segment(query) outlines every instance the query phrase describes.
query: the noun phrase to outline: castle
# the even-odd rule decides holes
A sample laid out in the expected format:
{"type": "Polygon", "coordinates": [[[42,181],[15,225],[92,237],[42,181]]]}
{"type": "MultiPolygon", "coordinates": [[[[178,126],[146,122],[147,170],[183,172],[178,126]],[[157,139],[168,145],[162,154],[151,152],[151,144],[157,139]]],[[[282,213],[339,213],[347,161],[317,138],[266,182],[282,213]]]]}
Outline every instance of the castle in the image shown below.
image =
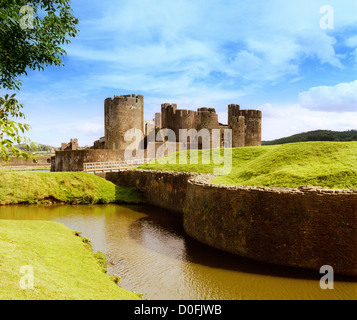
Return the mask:
{"type": "MultiPolygon", "coordinates": [[[[155,113],[155,119],[148,121],[144,121],[144,97],[141,95],[134,95],[115,96],[112,98],[107,98],[104,103],[105,121],[105,136],[94,143],[94,149],[125,149],[131,142],[124,142],[124,135],[127,130],[134,128],[142,131],[145,137],[149,135],[151,131],[166,128],[174,131],[178,143],[179,141],[179,130],[184,129],[188,130],[193,129],[199,131],[206,128],[211,132],[213,128],[222,130],[226,129],[232,129],[232,147],[261,146],[261,129],[262,113],[258,110],[240,110],[240,106],[233,104],[228,106],[228,125],[221,124],[218,120],[218,115],[214,108],[200,108],[196,111],[177,109],[177,104],[165,103],[161,105],[161,113],[155,113]]],[[[222,147],[224,147],[222,135],[222,147]]]]}
{"type": "MultiPolygon", "coordinates": [[[[143,134],[144,141],[137,141],[137,148],[147,149],[148,136],[154,136],[155,149],[164,143],[165,139],[155,139],[160,129],[171,129],[175,134],[177,144],[181,143],[179,129],[194,129],[198,132],[202,129],[207,129],[211,134],[213,130],[220,130],[220,147],[238,147],[261,146],[261,134],[262,112],[258,110],[241,110],[239,105],[234,104],[228,105],[228,124],[219,123],[217,114],[214,108],[200,108],[196,111],[177,109],[177,104],[165,103],[161,105],[161,112],[155,114],[155,119],[144,122],[144,99],[142,95],[131,94],[107,98],[104,102],[104,136],[95,142],[91,148],[79,148],[77,139],[72,139],[69,144],[62,144],[62,151],[58,151],[52,162],[52,171],[77,171],[86,162],[102,162],[122,160],[126,148],[134,142],[125,140],[124,135],[129,129],[140,130],[143,134]],[[226,144],[224,133],[225,129],[232,129],[231,145],[226,144]],[[68,151],[72,151],[71,155],[68,151]]],[[[202,141],[197,146],[202,149],[202,141]]]]}

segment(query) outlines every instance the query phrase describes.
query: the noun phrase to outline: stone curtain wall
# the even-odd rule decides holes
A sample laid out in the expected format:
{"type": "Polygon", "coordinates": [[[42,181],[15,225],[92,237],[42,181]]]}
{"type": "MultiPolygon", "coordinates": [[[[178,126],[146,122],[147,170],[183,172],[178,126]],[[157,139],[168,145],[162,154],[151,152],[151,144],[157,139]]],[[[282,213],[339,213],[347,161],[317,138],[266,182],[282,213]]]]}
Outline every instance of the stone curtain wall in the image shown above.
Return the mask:
{"type": "Polygon", "coordinates": [[[140,170],[127,170],[120,172],[111,172],[106,174],[106,179],[118,185],[136,188],[142,192],[147,203],[151,204],[158,207],[170,210],[174,212],[182,213],[185,204],[187,188],[189,179],[200,174],[194,173],[179,173],[162,171],[140,170]]]}
{"type": "Polygon", "coordinates": [[[51,162],[51,156],[50,154],[46,156],[36,156],[36,161],[32,159],[27,160],[23,158],[10,157],[9,160],[9,164],[4,161],[0,161],[0,166],[5,166],[3,167],[10,166],[17,166],[34,167],[38,166],[39,167],[44,166],[49,167],[51,162]]]}
{"type": "Polygon", "coordinates": [[[350,275],[357,275],[357,190],[331,190],[309,187],[294,189],[268,188],[258,187],[233,187],[207,183],[212,177],[202,176],[189,180],[184,210],[184,229],[192,237],[211,246],[236,254],[263,261],[279,264],[319,270],[322,265],[332,265],[335,272],[350,275]]]}
{"type": "Polygon", "coordinates": [[[331,190],[312,187],[302,187],[298,189],[267,188],[261,187],[234,187],[208,183],[215,176],[190,173],[179,173],[139,170],[131,170],[118,173],[107,173],[107,179],[119,185],[135,187],[142,191],[148,203],[160,207],[182,213],[185,232],[197,240],[216,248],[235,254],[266,262],[319,270],[322,265],[331,265],[337,273],[357,276],[357,190],[331,190]]]}
{"type": "Polygon", "coordinates": [[[84,150],[57,151],[56,152],[55,157],[51,166],[51,171],[55,171],[59,172],[64,171],[83,171],[83,163],[102,162],[119,161],[123,160],[124,156],[124,150],[114,150],[100,149],[96,150],[90,149],[84,150]]]}

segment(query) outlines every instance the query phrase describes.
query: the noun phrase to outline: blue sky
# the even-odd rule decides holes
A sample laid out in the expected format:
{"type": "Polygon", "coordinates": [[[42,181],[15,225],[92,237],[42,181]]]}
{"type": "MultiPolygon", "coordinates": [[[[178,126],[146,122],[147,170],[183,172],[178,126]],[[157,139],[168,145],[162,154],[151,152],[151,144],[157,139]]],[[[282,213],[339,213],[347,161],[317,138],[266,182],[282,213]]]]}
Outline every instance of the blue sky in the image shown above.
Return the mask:
{"type": "Polygon", "coordinates": [[[259,109],[263,111],[263,140],[269,140],[301,132],[320,129],[337,130],[357,129],[357,0],[324,1],[256,0],[251,1],[231,0],[105,0],[97,1],[73,0],[72,5],[75,15],[80,18],[79,34],[66,49],[68,54],[64,59],[65,67],[49,67],[43,72],[30,72],[17,96],[25,106],[26,121],[33,127],[28,135],[33,141],[58,146],[72,138],[78,138],[81,146],[92,145],[93,141],[104,135],[104,99],[116,95],[135,93],[145,95],[145,120],[151,120],[164,102],[177,103],[179,108],[195,110],[204,106],[216,108],[220,121],[227,123],[227,104],[240,104],[243,109],[259,109]],[[327,4],[332,11],[322,10],[327,4]]]}

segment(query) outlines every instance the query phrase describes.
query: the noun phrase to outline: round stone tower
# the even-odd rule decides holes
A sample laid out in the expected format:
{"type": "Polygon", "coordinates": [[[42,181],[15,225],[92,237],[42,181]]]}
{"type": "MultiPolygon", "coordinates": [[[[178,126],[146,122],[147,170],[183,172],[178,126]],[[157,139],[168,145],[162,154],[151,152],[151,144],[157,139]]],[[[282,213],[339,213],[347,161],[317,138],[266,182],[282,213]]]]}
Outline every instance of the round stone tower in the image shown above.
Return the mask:
{"type": "Polygon", "coordinates": [[[214,129],[219,129],[219,125],[218,116],[214,108],[199,108],[197,111],[198,114],[200,119],[199,120],[198,129],[202,129],[204,128],[210,130],[210,132],[214,129]]]}
{"type": "Polygon", "coordinates": [[[132,144],[132,141],[126,142],[124,140],[125,132],[131,129],[135,129],[143,131],[144,127],[143,113],[144,99],[142,95],[138,95],[132,94],[133,95],[115,96],[112,98],[107,98],[104,103],[105,115],[105,149],[125,150],[128,146],[132,144]]]}

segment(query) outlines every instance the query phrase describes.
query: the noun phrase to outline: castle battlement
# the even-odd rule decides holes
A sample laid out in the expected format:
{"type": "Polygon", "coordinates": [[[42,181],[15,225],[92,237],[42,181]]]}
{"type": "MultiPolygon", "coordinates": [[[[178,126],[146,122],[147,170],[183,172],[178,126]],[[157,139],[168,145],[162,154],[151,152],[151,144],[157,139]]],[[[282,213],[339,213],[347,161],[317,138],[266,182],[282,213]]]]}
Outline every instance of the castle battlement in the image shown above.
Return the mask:
{"type": "Polygon", "coordinates": [[[194,117],[198,115],[198,113],[196,111],[183,109],[177,109],[175,115],[177,120],[177,117],[188,117],[186,116],[194,117]]]}
{"type": "Polygon", "coordinates": [[[113,97],[111,97],[104,100],[107,101],[116,101],[121,100],[126,102],[137,103],[142,103],[144,99],[143,95],[129,94],[131,95],[116,95],[113,97]]]}
{"type": "Polygon", "coordinates": [[[216,113],[216,110],[214,108],[210,108],[205,107],[197,109],[197,113],[199,114],[206,113],[216,113]]]}
{"type": "Polygon", "coordinates": [[[239,114],[240,116],[244,116],[248,118],[261,118],[262,116],[262,112],[259,110],[240,110],[239,114]]]}

